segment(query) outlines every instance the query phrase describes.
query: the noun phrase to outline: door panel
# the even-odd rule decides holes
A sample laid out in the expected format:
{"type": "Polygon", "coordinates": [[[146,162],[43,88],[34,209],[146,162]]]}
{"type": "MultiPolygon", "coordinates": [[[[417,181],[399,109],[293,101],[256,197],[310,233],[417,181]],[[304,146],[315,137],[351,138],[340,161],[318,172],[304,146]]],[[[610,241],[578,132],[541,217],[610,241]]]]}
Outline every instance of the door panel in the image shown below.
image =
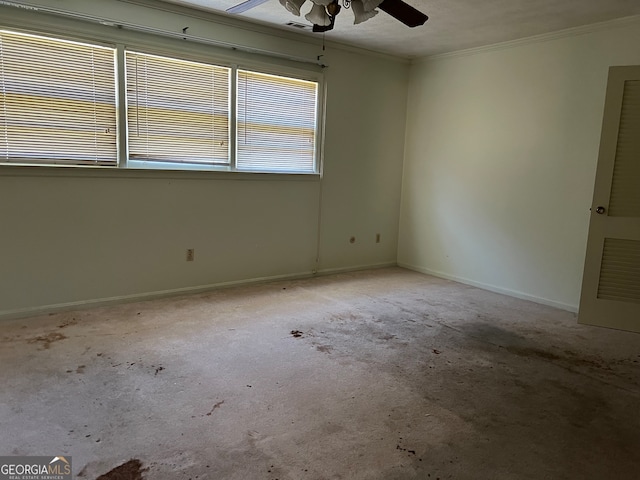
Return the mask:
{"type": "Polygon", "coordinates": [[[610,70],[592,209],[578,322],[640,332],[640,67],[612,67],[610,70]]]}
{"type": "Polygon", "coordinates": [[[609,216],[616,217],[640,217],[640,162],[638,158],[640,151],[640,80],[626,80],[624,86],[615,159],[609,206],[609,216]]]}
{"type": "Polygon", "coordinates": [[[610,238],[605,238],[598,287],[597,299],[600,299],[640,303],[640,241],[610,238]]]}

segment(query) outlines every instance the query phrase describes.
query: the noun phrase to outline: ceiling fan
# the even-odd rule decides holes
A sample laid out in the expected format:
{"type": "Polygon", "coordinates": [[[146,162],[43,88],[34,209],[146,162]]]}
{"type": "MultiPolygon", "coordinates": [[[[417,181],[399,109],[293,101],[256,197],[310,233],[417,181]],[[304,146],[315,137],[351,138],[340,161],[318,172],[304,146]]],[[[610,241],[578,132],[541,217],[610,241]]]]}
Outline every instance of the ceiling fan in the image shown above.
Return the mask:
{"type": "MultiPolygon", "coordinates": [[[[401,0],[311,0],[313,7],[304,17],[313,24],[313,32],[325,32],[333,29],[335,25],[335,18],[342,8],[351,8],[354,14],[354,24],[359,24],[377,15],[378,8],[408,26],[413,27],[422,25],[428,20],[428,16],[401,0]]],[[[226,10],[226,13],[239,14],[264,3],[269,0],[246,0],[226,10]]],[[[306,0],[279,0],[280,4],[295,16],[300,16],[300,8],[306,0]]]]}

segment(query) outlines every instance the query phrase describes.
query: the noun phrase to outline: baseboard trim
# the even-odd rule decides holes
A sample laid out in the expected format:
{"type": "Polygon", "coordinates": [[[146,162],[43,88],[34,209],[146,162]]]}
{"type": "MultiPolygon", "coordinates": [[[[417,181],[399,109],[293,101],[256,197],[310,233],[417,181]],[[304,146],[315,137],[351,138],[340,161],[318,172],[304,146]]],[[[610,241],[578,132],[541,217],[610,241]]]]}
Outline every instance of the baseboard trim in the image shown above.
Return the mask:
{"type": "Polygon", "coordinates": [[[89,308],[157,299],[188,294],[192,294],[244,285],[252,285],[284,280],[295,280],[313,277],[313,272],[304,272],[300,273],[277,275],[203,285],[134,294],[55,304],[11,310],[0,311],[0,320],[6,320],[86,308],[89,308]]]}
{"type": "Polygon", "coordinates": [[[410,270],[476,287],[482,289],[549,306],[576,313],[578,312],[578,306],[563,303],[492,285],[401,262],[385,262],[383,263],[321,269],[314,273],[313,271],[261,277],[203,285],[150,292],[55,304],[11,310],[0,311],[0,320],[9,320],[27,317],[80,309],[151,300],[181,295],[199,293],[238,286],[262,284],[276,281],[295,280],[310,278],[316,276],[326,276],[345,273],[393,267],[397,266],[410,270]]]}
{"type": "Polygon", "coordinates": [[[317,271],[317,275],[331,275],[336,274],[353,272],[367,270],[380,269],[384,268],[395,267],[399,265],[395,262],[386,262],[384,263],[373,264],[345,267],[331,268],[325,269],[321,269],[317,271]]]}
{"type": "Polygon", "coordinates": [[[189,294],[193,294],[245,285],[255,285],[278,281],[297,280],[314,277],[372,269],[396,266],[396,262],[390,263],[354,266],[320,270],[316,273],[311,271],[261,277],[188,287],[141,293],[62,303],[0,311],[0,320],[10,320],[53,313],[127,303],[131,303],[189,294]]]}
{"type": "Polygon", "coordinates": [[[421,273],[472,286],[485,290],[513,297],[556,308],[574,313],[578,313],[578,306],[555,301],[544,298],[531,295],[518,291],[480,282],[434,270],[400,262],[397,266],[421,273]]]}

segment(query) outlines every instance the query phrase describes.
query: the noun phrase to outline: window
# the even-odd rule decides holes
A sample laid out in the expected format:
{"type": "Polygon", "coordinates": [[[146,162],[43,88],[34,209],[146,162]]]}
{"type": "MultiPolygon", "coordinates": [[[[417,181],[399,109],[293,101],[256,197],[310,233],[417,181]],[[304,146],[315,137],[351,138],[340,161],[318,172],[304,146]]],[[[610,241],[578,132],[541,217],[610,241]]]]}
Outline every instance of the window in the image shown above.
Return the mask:
{"type": "Polygon", "coordinates": [[[127,168],[199,169],[254,172],[317,173],[319,81],[316,74],[309,74],[310,80],[240,69],[234,66],[195,62],[127,50],[121,46],[111,48],[12,32],[0,31],[0,164],[19,164],[93,166],[127,168]]]}
{"type": "Polygon", "coordinates": [[[113,165],[117,164],[114,58],[114,49],[0,31],[0,162],[11,163],[113,165]]]}
{"type": "Polygon", "coordinates": [[[136,53],[126,52],[128,117],[129,160],[205,164],[229,165],[229,141],[230,69],[216,66],[136,53]]]}
{"type": "Polygon", "coordinates": [[[237,169],[242,170],[275,170],[313,172],[315,167],[316,125],[317,83],[241,70],[239,70],[237,83],[238,87],[237,100],[238,104],[237,123],[237,169]]]}

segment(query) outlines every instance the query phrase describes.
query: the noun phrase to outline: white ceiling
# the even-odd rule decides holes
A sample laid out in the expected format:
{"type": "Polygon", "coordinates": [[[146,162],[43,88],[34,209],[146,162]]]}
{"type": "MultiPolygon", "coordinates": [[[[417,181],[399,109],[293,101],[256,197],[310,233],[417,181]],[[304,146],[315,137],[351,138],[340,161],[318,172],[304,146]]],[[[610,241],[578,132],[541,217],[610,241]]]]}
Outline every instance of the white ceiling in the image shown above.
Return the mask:
{"type": "MultiPolygon", "coordinates": [[[[337,17],[334,30],[326,33],[326,39],[394,55],[409,57],[420,57],[487,45],[640,14],[640,0],[407,0],[408,3],[430,16],[425,25],[414,28],[408,28],[383,12],[363,23],[353,26],[353,12],[344,9],[337,17]]],[[[295,17],[283,8],[277,0],[268,0],[263,4],[235,17],[264,23],[286,29],[300,30],[284,25],[290,21],[309,24],[304,17],[312,5],[308,0],[302,7],[302,16],[295,17]]],[[[170,3],[221,13],[243,0],[158,0],[170,3]]]]}

